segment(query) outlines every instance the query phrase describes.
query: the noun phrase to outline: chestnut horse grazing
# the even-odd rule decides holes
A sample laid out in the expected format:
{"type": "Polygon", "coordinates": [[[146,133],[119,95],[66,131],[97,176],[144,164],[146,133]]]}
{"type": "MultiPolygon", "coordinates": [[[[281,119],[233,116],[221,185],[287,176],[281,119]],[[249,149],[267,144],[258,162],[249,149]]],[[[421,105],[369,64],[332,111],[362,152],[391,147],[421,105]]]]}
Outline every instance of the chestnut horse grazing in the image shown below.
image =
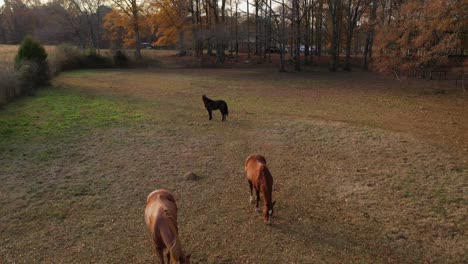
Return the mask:
{"type": "Polygon", "coordinates": [[[163,250],[167,248],[167,263],[190,263],[190,255],[185,256],[183,252],[180,240],[178,236],[177,215],[177,206],[173,196],[169,191],[162,189],[151,192],[147,198],[147,202],[145,212],[145,221],[155,245],[156,253],[160,259],[160,263],[164,264],[163,250]]]}
{"type": "Polygon", "coordinates": [[[270,219],[273,214],[273,207],[277,201],[272,202],[272,191],[273,179],[271,174],[267,166],[266,161],[264,157],[260,155],[251,155],[246,159],[245,166],[246,177],[248,181],[250,188],[250,203],[253,203],[253,195],[252,191],[254,186],[256,193],[256,210],[258,210],[260,196],[259,195],[261,192],[263,201],[263,215],[265,223],[268,224],[270,223],[270,219]]]}

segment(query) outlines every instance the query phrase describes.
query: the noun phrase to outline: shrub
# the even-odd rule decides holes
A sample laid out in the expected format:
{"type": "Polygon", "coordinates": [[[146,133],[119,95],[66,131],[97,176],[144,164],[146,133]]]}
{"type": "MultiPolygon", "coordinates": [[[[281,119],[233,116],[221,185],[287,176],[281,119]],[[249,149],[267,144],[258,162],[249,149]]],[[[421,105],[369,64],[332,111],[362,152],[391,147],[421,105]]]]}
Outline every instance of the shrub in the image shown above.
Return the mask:
{"type": "Polygon", "coordinates": [[[108,57],[102,56],[91,51],[84,51],[76,47],[69,44],[62,44],[56,48],[51,64],[54,75],[64,71],[87,68],[107,68],[112,67],[112,63],[108,57]]]}
{"type": "Polygon", "coordinates": [[[13,69],[5,68],[0,68],[0,106],[7,103],[10,99],[20,94],[21,92],[20,85],[17,74],[16,75],[13,69]]]}
{"type": "Polygon", "coordinates": [[[85,56],[85,60],[82,63],[81,68],[108,68],[112,66],[112,65],[109,59],[96,53],[92,52],[85,56]]]}
{"type": "Polygon", "coordinates": [[[121,68],[124,67],[126,67],[128,64],[128,59],[127,57],[122,51],[118,50],[114,53],[113,57],[114,65],[121,68]]]}
{"type": "Polygon", "coordinates": [[[47,60],[47,54],[43,46],[34,40],[30,37],[25,37],[21,45],[15,58],[15,69],[22,73],[27,73],[28,76],[24,76],[31,82],[31,86],[34,87],[42,85],[47,84],[49,80],[49,68],[47,60]],[[26,67],[26,70],[21,68],[26,67]]]}
{"type": "Polygon", "coordinates": [[[53,74],[57,74],[63,71],[78,69],[81,67],[81,62],[84,56],[81,50],[75,46],[68,44],[62,44],[57,46],[50,63],[52,70],[53,74]]]}

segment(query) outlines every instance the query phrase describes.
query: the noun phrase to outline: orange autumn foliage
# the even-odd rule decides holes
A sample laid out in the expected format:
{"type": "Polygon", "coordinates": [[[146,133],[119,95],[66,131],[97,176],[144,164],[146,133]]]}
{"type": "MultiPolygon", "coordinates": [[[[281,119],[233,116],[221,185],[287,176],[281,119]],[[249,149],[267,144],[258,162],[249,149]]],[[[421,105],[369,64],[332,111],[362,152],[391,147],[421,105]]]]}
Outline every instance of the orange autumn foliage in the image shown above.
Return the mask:
{"type": "MultiPolygon", "coordinates": [[[[104,18],[103,28],[107,31],[106,38],[110,40],[116,46],[122,46],[125,48],[131,48],[135,47],[135,34],[133,28],[133,23],[131,18],[122,12],[117,10],[113,10],[107,14],[104,18]]],[[[139,25],[140,35],[142,39],[145,39],[155,35],[156,29],[155,22],[153,21],[151,16],[146,16],[142,15],[139,20],[139,25]]]]}
{"type": "Polygon", "coordinates": [[[174,45],[178,44],[179,40],[179,32],[186,30],[185,27],[188,18],[188,14],[189,6],[190,2],[186,0],[153,0],[149,1],[149,5],[152,15],[152,20],[158,25],[157,38],[156,45],[174,45]]]}
{"type": "Polygon", "coordinates": [[[390,22],[378,27],[375,41],[376,55],[375,65],[379,71],[386,72],[394,71],[403,74],[408,74],[417,67],[436,67],[447,63],[448,55],[457,54],[460,47],[461,33],[467,21],[466,17],[463,13],[463,1],[457,0],[414,0],[405,2],[394,11],[394,17],[390,22]]]}

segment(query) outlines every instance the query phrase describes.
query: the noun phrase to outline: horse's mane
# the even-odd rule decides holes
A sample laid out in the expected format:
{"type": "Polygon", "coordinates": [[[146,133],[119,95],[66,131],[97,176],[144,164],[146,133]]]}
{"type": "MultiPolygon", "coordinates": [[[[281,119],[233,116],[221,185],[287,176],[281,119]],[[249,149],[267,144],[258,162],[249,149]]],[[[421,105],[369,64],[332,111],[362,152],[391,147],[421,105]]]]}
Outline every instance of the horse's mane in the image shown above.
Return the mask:
{"type": "Polygon", "coordinates": [[[177,210],[174,204],[170,203],[171,204],[165,203],[164,203],[162,207],[162,211],[165,217],[168,221],[168,223],[170,226],[171,227],[175,227],[175,229],[177,232],[178,234],[177,219],[177,210]]]}
{"type": "Polygon", "coordinates": [[[213,101],[205,95],[202,95],[202,98],[204,102],[206,102],[213,101]]]}
{"type": "Polygon", "coordinates": [[[174,236],[174,240],[171,245],[166,245],[173,255],[177,257],[177,258],[183,255],[182,245],[181,245],[178,232],[177,217],[177,209],[174,203],[165,203],[162,207],[162,212],[167,221],[170,230],[175,231],[174,236]]]}
{"type": "Polygon", "coordinates": [[[264,201],[264,207],[271,205],[272,201],[272,177],[270,172],[266,166],[265,164],[261,164],[259,169],[258,182],[259,185],[262,190],[261,192],[263,197],[262,197],[264,201]]]}

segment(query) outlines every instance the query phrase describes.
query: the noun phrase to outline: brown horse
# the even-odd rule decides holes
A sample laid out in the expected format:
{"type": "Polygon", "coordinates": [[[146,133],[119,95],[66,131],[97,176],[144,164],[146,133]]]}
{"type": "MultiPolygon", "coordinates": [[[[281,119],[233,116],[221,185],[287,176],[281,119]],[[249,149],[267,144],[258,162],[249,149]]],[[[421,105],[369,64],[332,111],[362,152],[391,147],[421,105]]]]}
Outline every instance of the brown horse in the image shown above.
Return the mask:
{"type": "Polygon", "coordinates": [[[260,155],[251,155],[246,159],[245,166],[246,177],[248,181],[250,188],[250,203],[253,203],[253,187],[255,188],[256,194],[256,210],[258,210],[260,197],[259,194],[262,193],[263,205],[263,215],[265,223],[268,225],[273,214],[273,207],[277,201],[272,202],[272,191],[273,179],[271,174],[267,166],[266,161],[264,157],[260,155]]]}
{"type": "Polygon", "coordinates": [[[164,264],[163,250],[167,248],[167,263],[190,263],[190,254],[186,256],[183,252],[180,240],[178,236],[177,215],[177,206],[173,196],[169,191],[162,189],[151,192],[147,198],[147,202],[145,212],[145,221],[155,245],[155,249],[161,263],[164,264]]]}

